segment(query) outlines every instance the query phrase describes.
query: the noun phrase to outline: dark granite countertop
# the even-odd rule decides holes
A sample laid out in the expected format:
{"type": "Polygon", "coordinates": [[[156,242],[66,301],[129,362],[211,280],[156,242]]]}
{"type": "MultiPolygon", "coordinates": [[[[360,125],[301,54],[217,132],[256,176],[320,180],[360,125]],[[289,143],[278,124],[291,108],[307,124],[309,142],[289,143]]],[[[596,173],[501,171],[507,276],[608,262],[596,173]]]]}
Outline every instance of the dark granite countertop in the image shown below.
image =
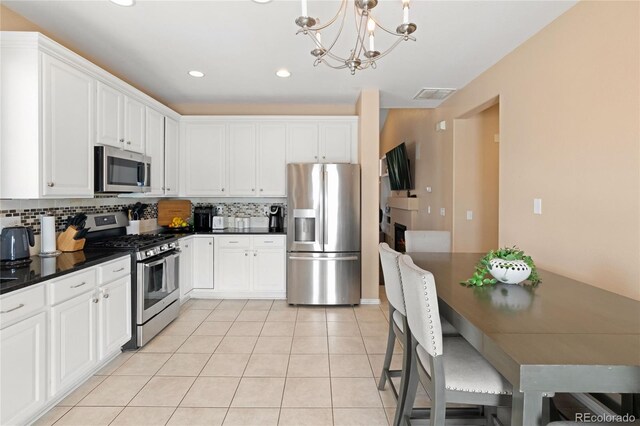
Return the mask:
{"type": "Polygon", "coordinates": [[[89,251],[82,251],[62,253],[58,256],[54,257],[41,257],[37,255],[31,257],[31,263],[22,267],[16,268],[4,268],[0,269],[0,295],[4,294],[67,274],[90,267],[127,255],[127,252],[108,250],[93,250],[89,251]]]}
{"type": "Polygon", "coordinates": [[[219,230],[201,231],[179,231],[173,232],[163,227],[162,229],[148,233],[172,234],[179,238],[180,238],[192,235],[286,235],[286,229],[279,232],[271,232],[266,228],[227,228],[219,230]]]}

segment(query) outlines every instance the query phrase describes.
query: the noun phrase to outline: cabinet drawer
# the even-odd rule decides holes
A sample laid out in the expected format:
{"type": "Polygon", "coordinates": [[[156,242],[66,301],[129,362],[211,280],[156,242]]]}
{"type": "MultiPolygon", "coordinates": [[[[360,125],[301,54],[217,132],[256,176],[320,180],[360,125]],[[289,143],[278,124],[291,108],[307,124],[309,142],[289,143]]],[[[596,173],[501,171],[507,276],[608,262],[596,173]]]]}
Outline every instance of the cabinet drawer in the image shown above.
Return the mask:
{"type": "Polygon", "coordinates": [[[98,266],[98,284],[102,284],[110,282],[122,277],[130,275],[131,271],[131,258],[129,256],[98,266]]]}
{"type": "Polygon", "coordinates": [[[24,291],[20,291],[0,298],[0,323],[3,328],[9,325],[16,320],[23,318],[45,307],[46,301],[44,285],[37,285],[32,288],[24,291]]]}
{"type": "Polygon", "coordinates": [[[285,242],[285,238],[279,235],[277,236],[254,236],[253,239],[254,248],[284,248],[285,242]]]}
{"type": "Polygon", "coordinates": [[[94,289],[96,284],[96,271],[94,267],[89,269],[69,276],[65,276],[48,282],[49,292],[49,301],[51,305],[55,305],[63,301],[88,291],[94,289]]]}
{"type": "Polygon", "coordinates": [[[251,238],[247,236],[223,236],[215,238],[218,240],[218,246],[221,248],[250,248],[251,238]]]}

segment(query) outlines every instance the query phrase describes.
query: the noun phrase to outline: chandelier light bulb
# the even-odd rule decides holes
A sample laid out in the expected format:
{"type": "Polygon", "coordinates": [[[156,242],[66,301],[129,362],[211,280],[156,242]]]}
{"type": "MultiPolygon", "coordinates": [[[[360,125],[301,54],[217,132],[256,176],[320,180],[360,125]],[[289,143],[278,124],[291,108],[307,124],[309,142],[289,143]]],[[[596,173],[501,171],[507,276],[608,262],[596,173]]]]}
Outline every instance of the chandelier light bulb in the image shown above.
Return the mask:
{"type": "Polygon", "coordinates": [[[402,0],[403,8],[403,24],[408,24],[409,22],[409,0],[402,0]]]}
{"type": "Polygon", "coordinates": [[[369,33],[373,33],[375,30],[376,25],[375,21],[374,21],[370,18],[368,19],[367,28],[369,33]]]}

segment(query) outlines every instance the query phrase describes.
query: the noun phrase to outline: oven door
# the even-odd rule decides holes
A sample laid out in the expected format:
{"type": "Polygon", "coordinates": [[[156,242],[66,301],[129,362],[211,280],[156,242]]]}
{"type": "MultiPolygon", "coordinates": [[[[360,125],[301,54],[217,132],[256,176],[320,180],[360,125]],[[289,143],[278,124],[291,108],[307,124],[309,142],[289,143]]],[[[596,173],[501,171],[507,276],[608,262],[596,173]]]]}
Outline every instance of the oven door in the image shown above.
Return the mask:
{"type": "Polygon", "coordinates": [[[150,158],[138,153],[129,152],[106,146],[97,146],[94,153],[95,159],[95,178],[94,180],[95,192],[110,193],[120,193],[145,192],[150,190],[150,174],[151,170],[150,158]]]}
{"type": "Polygon", "coordinates": [[[179,297],[179,252],[176,251],[169,254],[149,259],[138,263],[137,292],[138,299],[137,308],[137,320],[138,324],[143,324],[160,312],[179,297]]]}

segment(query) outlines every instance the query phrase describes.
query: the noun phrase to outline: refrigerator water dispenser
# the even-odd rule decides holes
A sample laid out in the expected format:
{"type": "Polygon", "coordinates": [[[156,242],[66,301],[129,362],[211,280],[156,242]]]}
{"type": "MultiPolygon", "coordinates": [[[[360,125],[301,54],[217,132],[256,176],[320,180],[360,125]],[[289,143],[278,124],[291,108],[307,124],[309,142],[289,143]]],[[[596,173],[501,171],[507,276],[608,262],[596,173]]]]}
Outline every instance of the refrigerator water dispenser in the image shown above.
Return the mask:
{"type": "Polygon", "coordinates": [[[303,243],[306,242],[315,242],[316,238],[315,231],[316,225],[315,210],[311,209],[294,209],[294,222],[295,226],[294,235],[294,241],[303,243]]]}

